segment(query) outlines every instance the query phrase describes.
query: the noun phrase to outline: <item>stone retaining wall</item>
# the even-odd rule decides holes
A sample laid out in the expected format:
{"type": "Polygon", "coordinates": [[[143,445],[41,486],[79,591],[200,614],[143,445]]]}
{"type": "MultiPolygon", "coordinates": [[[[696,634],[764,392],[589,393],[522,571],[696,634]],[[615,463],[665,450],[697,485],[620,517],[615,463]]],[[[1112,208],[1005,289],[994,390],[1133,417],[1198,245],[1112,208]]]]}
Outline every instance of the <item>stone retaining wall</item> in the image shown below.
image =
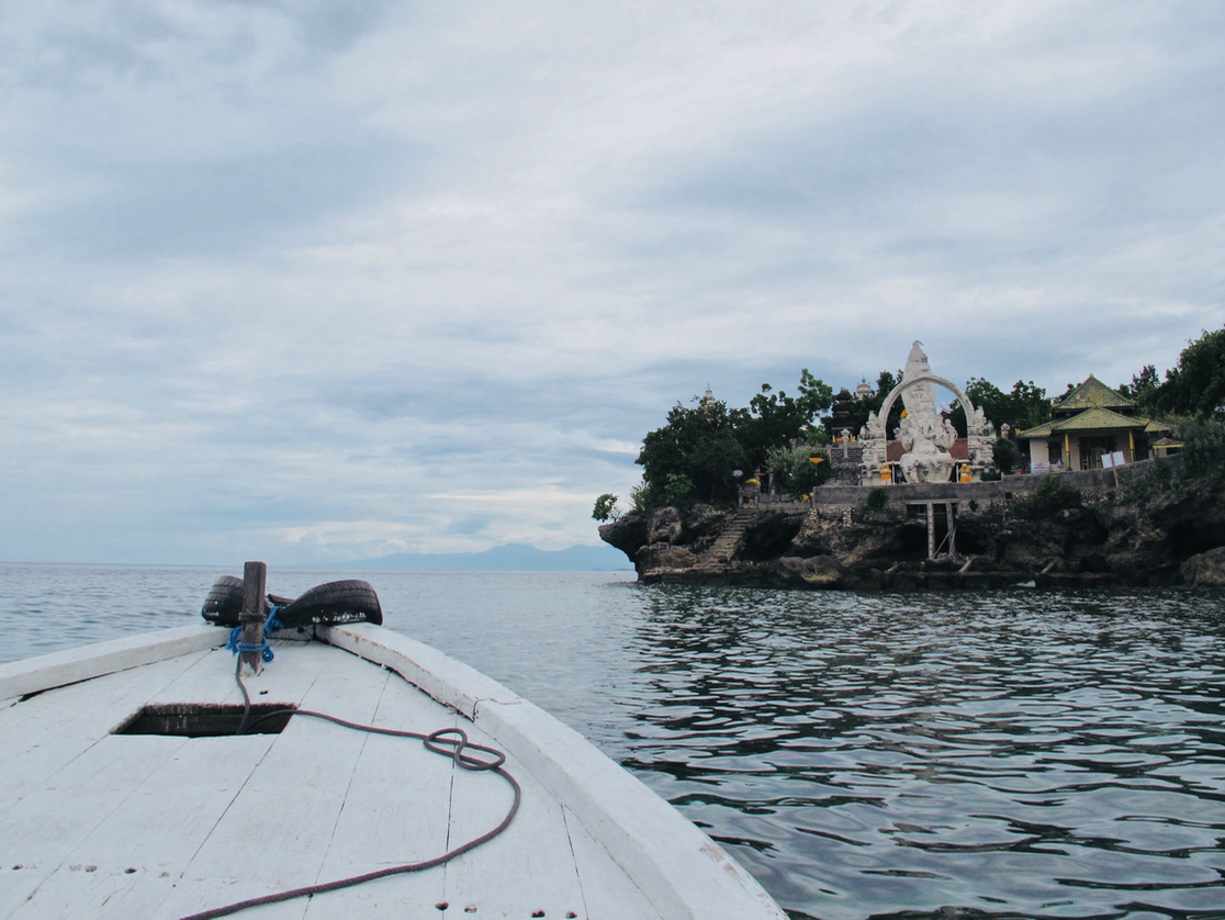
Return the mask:
{"type": "MultiPolygon", "coordinates": [[[[813,495],[813,506],[845,507],[859,505],[873,488],[885,488],[890,505],[903,505],[913,502],[941,501],[975,501],[980,505],[1006,502],[1037,489],[1045,475],[1015,474],[996,482],[948,483],[906,483],[888,486],[860,486],[829,484],[819,487],[813,495]]],[[[1090,470],[1047,474],[1078,487],[1088,502],[1105,500],[1116,489],[1114,472],[1110,470],[1090,470]]],[[[1145,460],[1119,468],[1120,484],[1131,477],[1145,474],[1156,461],[1145,460]]],[[[1164,461],[1173,465],[1178,461],[1175,457],[1164,461]]]]}

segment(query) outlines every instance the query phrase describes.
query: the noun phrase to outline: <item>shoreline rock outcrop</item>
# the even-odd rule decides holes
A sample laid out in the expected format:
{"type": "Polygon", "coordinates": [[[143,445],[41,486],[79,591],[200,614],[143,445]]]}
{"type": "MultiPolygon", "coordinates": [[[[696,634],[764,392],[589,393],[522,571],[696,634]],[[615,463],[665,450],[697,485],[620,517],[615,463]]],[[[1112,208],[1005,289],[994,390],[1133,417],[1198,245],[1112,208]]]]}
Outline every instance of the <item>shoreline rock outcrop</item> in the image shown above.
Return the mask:
{"type": "Polygon", "coordinates": [[[1043,510],[1024,500],[1033,483],[980,490],[949,492],[890,489],[889,502],[868,509],[867,490],[841,486],[835,500],[721,510],[701,505],[661,508],[629,515],[600,527],[600,538],[623,551],[635,565],[639,581],[823,589],[984,588],[1031,582],[1039,586],[1158,586],[1182,584],[1225,587],[1225,487],[1218,481],[1164,491],[1146,500],[1128,503],[1117,498],[1108,480],[1098,477],[1072,507],[1043,510]],[[930,554],[928,505],[944,506],[956,501],[954,552],[930,554]]]}

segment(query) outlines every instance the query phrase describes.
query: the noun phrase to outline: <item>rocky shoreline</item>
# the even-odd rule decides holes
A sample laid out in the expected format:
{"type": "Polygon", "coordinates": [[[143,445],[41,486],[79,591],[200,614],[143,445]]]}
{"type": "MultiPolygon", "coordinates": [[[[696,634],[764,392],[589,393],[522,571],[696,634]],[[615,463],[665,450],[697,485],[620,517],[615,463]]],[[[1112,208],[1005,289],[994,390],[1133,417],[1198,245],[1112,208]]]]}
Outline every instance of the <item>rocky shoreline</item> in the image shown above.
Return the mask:
{"type": "MultiPolygon", "coordinates": [[[[944,486],[894,486],[869,503],[869,488],[840,486],[819,489],[812,503],[780,503],[727,510],[701,505],[662,508],[626,516],[600,527],[600,538],[628,555],[642,582],[837,589],[978,589],[1033,582],[1037,587],[1225,585],[1225,488],[1220,479],[1162,491],[1144,500],[1122,501],[1112,481],[1099,474],[1062,474],[1061,479],[1078,487],[1078,506],[1046,511],[1025,500],[1042,477],[1011,477],[1012,482],[944,486]],[[924,505],[956,503],[954,552],[930,555],[930,512],[923,514],[924,505]]],[[[1145,475],[1142,463],[1128,475],[1145,475]]]]}

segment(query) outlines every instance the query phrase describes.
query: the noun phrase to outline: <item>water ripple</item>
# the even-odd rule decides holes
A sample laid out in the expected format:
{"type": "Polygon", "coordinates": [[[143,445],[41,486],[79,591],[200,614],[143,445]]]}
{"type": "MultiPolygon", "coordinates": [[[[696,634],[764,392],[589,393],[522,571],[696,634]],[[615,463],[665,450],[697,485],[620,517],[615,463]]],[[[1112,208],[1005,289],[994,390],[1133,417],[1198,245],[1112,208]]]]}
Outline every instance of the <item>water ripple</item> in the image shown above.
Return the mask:
{"type": "Polygon", "coordinates": [[[636,659],[636,686],[621,701],[629,728],[618,746],[622,761],[731,848],[796,917],[948,916],[950,907],[976,915],[1054,917],[1225,916],[1225,880],[1221,681],[1225,674],[1220,596],[1012,592],[987,595],[858,596],[657,587],[640,589],[642,611],[630,652],[636,659]]]}

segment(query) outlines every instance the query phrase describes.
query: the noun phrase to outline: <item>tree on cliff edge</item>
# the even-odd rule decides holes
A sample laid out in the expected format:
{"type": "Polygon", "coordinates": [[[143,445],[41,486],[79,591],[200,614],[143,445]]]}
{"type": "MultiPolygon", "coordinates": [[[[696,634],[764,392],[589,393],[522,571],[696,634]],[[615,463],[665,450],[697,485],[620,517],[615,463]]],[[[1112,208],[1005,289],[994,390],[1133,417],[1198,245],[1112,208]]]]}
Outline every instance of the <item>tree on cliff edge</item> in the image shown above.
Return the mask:
{"type": "Polygon", "coordinates": [[[686,408],[678,403],[669,412],[666,425],[645,435],[637,463],[643,466],[643,486],[635,493],[635,506],[644,507],[690,501],[718,502],[735,501],[736,484],[731,471],[747,466],[745,452],[736,437],[734,415],[745,410],[728,410],[725,402],[705,398],[695,408],[686,408]],[[688,482],[690,494],[684,494],[683,484],[688,482]]]}
{"type": "Polygon", "coordinates": [[[798,396],[793,397],[765,383],[746,408],[728,409],[727,404],[707,396],[691,409],[678,404],[669,411],[666,426],[646,434],[637,463],[643,466],[643,484],[635,493],[635,507],[642,508],[693,501],[728,503],[735,501],[738,486],[732,472],[738,468],[748,474],[765,465],[769,452],[816,433],[812,426],[818,413],[831,407],[833,389],[804,369],[801,374],[798,396]]]}

